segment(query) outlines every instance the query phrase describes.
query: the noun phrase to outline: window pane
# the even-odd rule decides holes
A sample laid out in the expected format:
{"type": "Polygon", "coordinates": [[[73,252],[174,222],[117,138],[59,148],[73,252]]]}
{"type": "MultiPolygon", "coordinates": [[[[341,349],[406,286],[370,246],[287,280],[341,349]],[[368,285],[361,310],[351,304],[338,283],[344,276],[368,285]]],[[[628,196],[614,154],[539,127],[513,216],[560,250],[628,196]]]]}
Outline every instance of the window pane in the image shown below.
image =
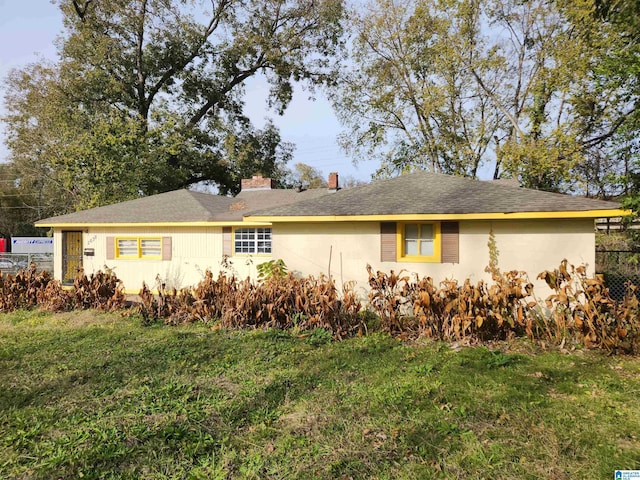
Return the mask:
{"type": "Polygon", "coordinates": [[[429,240],[433,239],[434,235],[433,234],[433,225],[431,224],[422,224],[420,230],[420,238],[424,240],[429,240]]]}
{"type": "Polygon", "coordinates": [[[408,224],[406,225],[405,226],[405,238],[408,239],[418,239],[418,225],[416,224],[408,224]]]}
{"type": "Polygon", "coordinates": [[[259,241],[258,244],[258,253],[271,253],[271,243],[266,241],[259,241]]]}
{"type": "Polygon", "coordinates": [[[141,239],[141,246],[142,256],[161,256],[161,239],[141,239]]]}
{"type": "Polygon", "coordinates": [[[405,255],[417,255],[418,253],[418,241],[416,240],[412,240],[406,239],[405,242],[405,255]]]}
{"type": "Polygon", "coordinates": [[[235,234],[236,239],[239,240],[244,240],[251,239],[253,238],[253,234],[252,229],[243,228],[241,229],[236,229],[235,234]]]}
{"type": "Polygon", "coordinates": [[[424,240],[420,241],[420,255],[426,256],[430,256],[434,255],[434,247],[433,240],[424,240]]]}
{"type": "Polygon", "coordinates": [[[235,236],[234,249],[235,253],[240,253],[244,254],[249,253],[255,253],[255,229],[247,228],[235,229],[235,236]]]}
{"type": "Polygon", "coordinates": [[[236,240],[235,243],[235,252],[238,253],[251,253],[253,249],[253,242],[246,240],[236,240]]]}
{"type": "Polygon", "coordinates": [[[258,244],[257,253],[271,253],[271,228],[259,228],[257,233],[258,237],[258,244]]]}
{"type": "Polygon", "coordinates": [[[138,244],[137,239],[118,239],[118,248],[119,256],[138,256],[138,244]]]}

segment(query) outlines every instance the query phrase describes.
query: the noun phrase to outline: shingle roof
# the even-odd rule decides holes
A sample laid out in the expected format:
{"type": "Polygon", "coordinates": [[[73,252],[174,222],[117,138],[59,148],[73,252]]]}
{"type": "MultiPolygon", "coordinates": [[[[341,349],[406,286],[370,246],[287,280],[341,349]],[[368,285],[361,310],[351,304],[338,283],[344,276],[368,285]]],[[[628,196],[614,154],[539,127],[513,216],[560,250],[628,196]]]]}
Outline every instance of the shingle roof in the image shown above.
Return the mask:
{"type": "Polygon", "coordinates": [[[435,214],[452,214],[583,211],[620,209],[618,203],[527,189],[496,182],[477,180],[427,172],[415,172],[390,179],[375,181],[368,185],[340,191],[317,199],[304,201],[284,206],[263,209],[252,213],[252,215],[272,217],[283,216],[337,216],[370,215],[435,214]]]}
{"type": "Polygon", "coordinates": [[[186,190],[178,190],[37,221],[35,226],[45,226],[71,224],[181,223],[198,222],[237,222],[254,217],[339,216],[376,215],[496,213],[614,210],[621,207],[617,203],[526,189],[497,182],[488,182],[425,172],[416,172],[391,179],[379,180],[367,185],[331,193],[324,189],[314,189],[301,192],[281,189],[244,191],[234,198],[186,190]]]}
{"type": "Polygon", "coordinates": [[[245,215],[249,215],[253,211],[287,205],[307,200],[314,201],[319,198],[328,194],[328,190],[323,188],[318,188],[299,192],[296,190],[280,189],[268,190],[249,190],[240,192],[235,198],[230,212],[218,216],[219,221],[240,219],[245,215]]]}
{"type": "Polygon", "coordinates": [[[300,192],[281,189],[283,190],[265,190],[245,191],[234,198],[211,194],[186,190],[178,190],[59,216],[47,218],[36,222],[36,226],[45,226],[61,224],[166,223],[233,221],[241,221],[244,215],[259,208],[279,206],[300,200],[326,195],[327,189],[317,189],[300,192]]]}

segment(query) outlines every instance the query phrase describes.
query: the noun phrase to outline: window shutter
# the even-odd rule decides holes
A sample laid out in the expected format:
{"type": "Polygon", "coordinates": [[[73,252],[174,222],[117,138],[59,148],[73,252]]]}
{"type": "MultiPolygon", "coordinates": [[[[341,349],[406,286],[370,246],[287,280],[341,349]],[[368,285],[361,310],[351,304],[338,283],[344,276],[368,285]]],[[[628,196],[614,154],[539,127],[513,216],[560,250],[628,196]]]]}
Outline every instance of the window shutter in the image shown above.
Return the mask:
{"type": "Polygon", "coordinates": [[[115,257],[115,238],[113,237],[106,237],[106,259],[109,260],[113,260],[115,257]]]}
{"type": "Polygon", "coordinates": [[[230,256],[232,255],[232,227],[222,227],[223,250],[223,255],[230,256]]]}
{"type": "Polygon", "coordinates": [[[441,263],[459,263],[459,222],[441,222],[441,263]]]}
{"type": "Polygon", "coordinates": [[[172,237],[162,237],[162,260],[171,260],[172,258],[172,237]]]}
{"type": "Polygon", "coordinates": [[[396,234],[396,222],[384,222],[380,224],[381,254],[381,261],[386,262],[395,262],[397,253],[396,234]]]}

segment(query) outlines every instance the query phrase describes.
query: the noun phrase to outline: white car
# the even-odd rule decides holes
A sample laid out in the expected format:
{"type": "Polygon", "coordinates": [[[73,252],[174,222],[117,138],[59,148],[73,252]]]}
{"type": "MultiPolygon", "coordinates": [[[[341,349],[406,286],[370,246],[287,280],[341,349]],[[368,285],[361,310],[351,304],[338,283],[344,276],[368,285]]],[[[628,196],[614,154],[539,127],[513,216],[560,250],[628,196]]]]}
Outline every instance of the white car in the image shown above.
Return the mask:
{"type": "Polygon", "coordinates": [[[0,258],[0,270],[14,269],[15,265],[13,261],[7,258],[0,258]]]}

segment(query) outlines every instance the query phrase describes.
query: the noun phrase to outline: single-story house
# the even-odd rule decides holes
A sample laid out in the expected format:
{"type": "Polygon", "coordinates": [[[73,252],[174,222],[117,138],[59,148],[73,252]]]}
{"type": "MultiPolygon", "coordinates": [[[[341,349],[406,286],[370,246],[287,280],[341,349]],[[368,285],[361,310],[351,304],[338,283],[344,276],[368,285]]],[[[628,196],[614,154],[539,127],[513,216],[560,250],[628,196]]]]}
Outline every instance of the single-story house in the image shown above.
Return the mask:
{"type": "Polygon", "coordinates": [[[595,264],[595,219],[627,215],[617,203],[526,189],[499,182],[476,180],[426,172],[415,172],[354,188],[338,189],[338,174],[330,173],[328,189],[294,190],[274,189],[272,180],[258,176],[242,181],[242,191],[234,198],[185,190],[175,191],[41,220],[35,226],[52,228],[54,238],[54,277],[69,283],[81,265],[88,274],[106,267],[113,270],[131,294],[137,292],[144,281],[153,288],[157,276],[169,286],[182,287],[197,284],[206,269],[215,272],[225,270],[241,278],[257,276],[257,264],[273,259],[282,259],[290,271],[305,275],[331,274],[338,284],[354,280],[364,289],[367,284],[366,264],[384,272],[404,270],[439,280],[491,279],[485,269],[489,263],[489,239],[492,234],[498,250],[499,267],[503,270],[525,270],[532,280],[543,270],[556,268],[564,258],[576,265],[586,264],[591,275],[595,264]]]}

